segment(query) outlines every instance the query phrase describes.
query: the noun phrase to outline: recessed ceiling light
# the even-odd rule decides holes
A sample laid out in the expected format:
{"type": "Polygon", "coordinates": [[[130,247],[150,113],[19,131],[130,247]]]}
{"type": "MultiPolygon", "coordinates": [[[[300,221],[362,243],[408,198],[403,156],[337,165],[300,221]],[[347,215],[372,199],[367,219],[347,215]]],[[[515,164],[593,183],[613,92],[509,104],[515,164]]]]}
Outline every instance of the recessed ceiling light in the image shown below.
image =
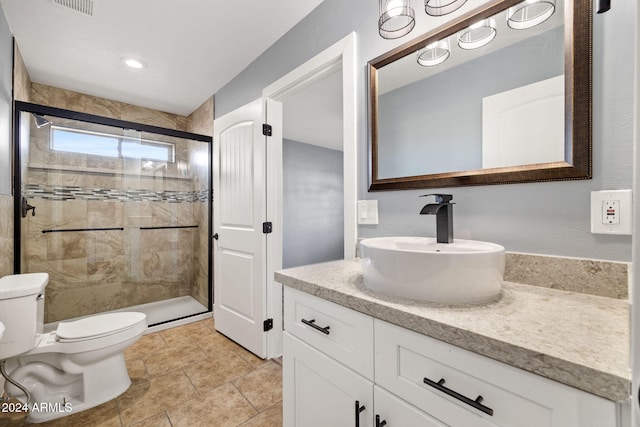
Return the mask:
{"type": "Polygon", "coordinates": [[[123,60],[124,64],[131,68],[136,69],[140,69],[145,68],[146,64],[142,61],[138,59],[132,58],[123,58],[123,60]]]}

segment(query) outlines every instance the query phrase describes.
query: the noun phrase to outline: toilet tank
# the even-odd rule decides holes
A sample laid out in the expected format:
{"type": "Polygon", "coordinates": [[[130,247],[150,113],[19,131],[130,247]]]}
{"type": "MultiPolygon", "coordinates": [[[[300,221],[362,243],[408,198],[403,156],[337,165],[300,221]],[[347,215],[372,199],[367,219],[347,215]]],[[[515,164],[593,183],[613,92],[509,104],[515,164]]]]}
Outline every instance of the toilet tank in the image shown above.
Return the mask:
{"type": "Polygon", "coordinates": [[[0,360],[4,360],[29,351],[37,345],[38,334],[43,333],[44,297],[44,291],[50,276],[46,273],[29,273],[25,274],[11,275],[0,278],[0,321],[5,325],[5,331],[0,342],[0,360]]]}

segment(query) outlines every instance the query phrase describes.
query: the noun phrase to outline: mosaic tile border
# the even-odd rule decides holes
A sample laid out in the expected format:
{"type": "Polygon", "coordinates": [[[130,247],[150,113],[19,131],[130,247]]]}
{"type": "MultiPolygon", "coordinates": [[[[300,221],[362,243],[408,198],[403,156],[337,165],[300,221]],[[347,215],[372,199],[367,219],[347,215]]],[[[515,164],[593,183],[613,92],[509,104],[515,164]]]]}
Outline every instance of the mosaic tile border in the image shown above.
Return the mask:
{"type": "Polygon", "coordinates": [[[204,202],[208,201],[208,190],[190,191],[173,191],[169,190],[161,191],[153,191],[141,189],[128,189],[130,190],[116,189],[84,188],[77,186],[53,186],[34,184],[28,184],[24,192],[28,198],[37,198],[62,201],[73,200],[112,201],[133,202],[137,201],[152,202],[187,203],[204,202]]]}

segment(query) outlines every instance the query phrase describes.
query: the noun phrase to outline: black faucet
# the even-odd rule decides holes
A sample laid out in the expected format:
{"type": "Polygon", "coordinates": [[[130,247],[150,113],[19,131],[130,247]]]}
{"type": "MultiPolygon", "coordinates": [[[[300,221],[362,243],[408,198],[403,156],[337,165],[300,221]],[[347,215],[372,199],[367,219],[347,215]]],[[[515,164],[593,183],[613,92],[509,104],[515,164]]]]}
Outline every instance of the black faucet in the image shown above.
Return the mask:
{"type": "Polygon", "coordinates": [[[420,212],[421,215],[436,215],[436,236],[437,243],[453,243],[453,217],[452,208],[454,203],[451,203],[452,195],[448,194],[426,194],[419,197],[435,196],[436,203],[425,205],[420,212]]]}

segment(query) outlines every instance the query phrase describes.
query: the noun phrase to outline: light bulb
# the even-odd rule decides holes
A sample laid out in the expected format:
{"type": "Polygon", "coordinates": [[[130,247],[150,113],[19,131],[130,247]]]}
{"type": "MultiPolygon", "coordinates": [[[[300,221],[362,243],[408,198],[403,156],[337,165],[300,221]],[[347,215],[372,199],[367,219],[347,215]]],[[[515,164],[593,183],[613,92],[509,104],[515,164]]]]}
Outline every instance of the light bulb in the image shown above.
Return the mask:
{"type": "Polygon", "coordinates": [[[387,12],[389,16],[391,18],[399,16],[402,12],[403,3],[402,0],[391,0],[387,5],[387,12]]]}

